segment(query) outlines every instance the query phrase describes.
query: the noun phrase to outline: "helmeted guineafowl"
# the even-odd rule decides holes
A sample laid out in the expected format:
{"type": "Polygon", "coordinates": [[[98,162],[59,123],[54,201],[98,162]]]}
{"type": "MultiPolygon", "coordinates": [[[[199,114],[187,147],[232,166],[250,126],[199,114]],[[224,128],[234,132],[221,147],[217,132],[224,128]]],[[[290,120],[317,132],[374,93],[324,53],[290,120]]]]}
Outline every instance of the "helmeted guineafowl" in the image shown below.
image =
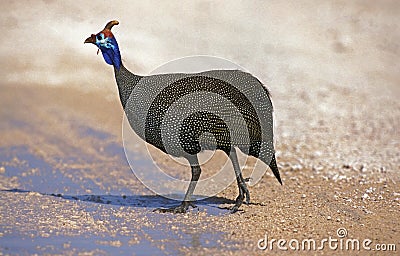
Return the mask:
{"type": "Polygon", "coordinates": [[[192,195],[200,176],[201,170],[197,155],[201,150],[216,149],[224,151],[229,157],[233,165],[239,190],[239,194],[231,211],[236,212],[246,197],[246,204],[250,201],[249,191],[243,178],[236,153],[235,147],[247,154],[261,160],[270,167],[278,181],[282,184],[275,157],[273,142],[273,134],[272,105],[268,91],[257,78],[248,73],[238,70],[215,70],[191,74],[174,73],[145,76],[136,75],[127,70],[122,63],[119,48],[111,29],[119,21],[110,21],[102,31],[87,38],[84,43],[93,43],[100,49],[106,63],[113,65],[121,102],[131,127],[139,137],[166,153],[180,157],[184,157],[190,162],[192,177],[183,202],[177,207],[159,210],[165,212],[185,212],[192,203],[192,195]],[[175,111],[180,111],[176,116],[169,114],[169,118],[165,118],[170,108],[183,97],[189,97],[183,106],[175,107],[175,111]],[[208,111],[207,106],[212,106],[213,111],[208,111]],[[185,118],[178,118],[179,114],[185,118]],[[224,100],[230,103],[225,105],[224,100]]]}

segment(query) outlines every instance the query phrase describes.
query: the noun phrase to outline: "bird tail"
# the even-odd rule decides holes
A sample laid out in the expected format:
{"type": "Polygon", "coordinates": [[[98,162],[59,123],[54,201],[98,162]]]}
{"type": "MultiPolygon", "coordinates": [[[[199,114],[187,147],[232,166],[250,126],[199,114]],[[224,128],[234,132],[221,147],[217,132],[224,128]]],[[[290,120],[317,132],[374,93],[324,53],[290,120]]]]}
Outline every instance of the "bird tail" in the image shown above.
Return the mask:
{"type": "Polygon", "coordinates": [[[274,175],[282,186],[282,181],[280,175],[277,165],[275,155],[273,155],[273,156],[269,165],[269,166],[271,169],[274,175]]]}

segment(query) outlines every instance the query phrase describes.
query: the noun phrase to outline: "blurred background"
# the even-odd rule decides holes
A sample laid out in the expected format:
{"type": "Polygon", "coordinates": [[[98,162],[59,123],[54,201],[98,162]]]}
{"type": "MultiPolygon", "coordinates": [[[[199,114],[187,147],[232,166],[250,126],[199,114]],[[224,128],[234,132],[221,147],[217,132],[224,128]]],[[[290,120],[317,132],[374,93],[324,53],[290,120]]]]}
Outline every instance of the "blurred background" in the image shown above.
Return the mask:
{"type": "Polygon", "coordinates": [[[113,29],[119,43],[125,65],[136,73],[146,74],[167,61],[189,55],[213,55],[231,60],[253,72],[274,90],[296,83],[298,87],[306,84],[324,82],[351,87],[361,87],[371,84],[385,91],[388,86],[398,94],[399,80],[400,4],[397,0],[369,1],[252,1],[191,1],[184,4],[180,1],[120,1],[111,3],[106,1],[89,2],[38,0],[26,1],[2,1],[3,11],[0,18],[3,40],[0,52],[2,84],[54,86],[75,86],[84,90],[114,90],[112,68],[105,65],[101,55],[96,56],[96,47],[82,44],[90,34],[99,32],[109,20],[117,19],[121,24],[113,29]]]}

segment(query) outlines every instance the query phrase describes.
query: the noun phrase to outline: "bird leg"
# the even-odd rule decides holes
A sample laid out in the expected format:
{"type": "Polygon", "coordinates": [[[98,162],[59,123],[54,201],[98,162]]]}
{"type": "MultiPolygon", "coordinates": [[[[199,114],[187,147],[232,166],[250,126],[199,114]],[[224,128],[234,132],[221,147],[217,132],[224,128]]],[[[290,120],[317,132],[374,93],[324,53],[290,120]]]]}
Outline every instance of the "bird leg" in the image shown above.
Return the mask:
{"type": "Polygon", "coordinates": [[[191,166],[192,175],[190,183],[187,191],[184,198],[183,202],[178,206],[165,209],[159,208],[155,209],[154,211],[162,212],[163,213],[167,212],[178,213],[184,213],[188,210],[189,206],[196,208],[195,204],[193,203],[192,196],[193,194],[198,181],[201,173],[201,169],[199,164],[198,162],[197,155],[193,156],[195,157],[189,159],[189,162],[191,166]]]}
{"type": "Polygon", "coordinates": [[[242,204],[244,200],[245,196],[246,198],[245,204],[249,204],[250,202],[250,196],[249,191],[245,183],[245,179],[243,178],[241,170],[239,164],[235,149],[233,147],[230,152],[229,157],[231,160],[235,173],[239,190],[239,194],[237,198],[236,199],[235,205],[231,208],[231,213],[233,213],[237,211],[242,204]]]}

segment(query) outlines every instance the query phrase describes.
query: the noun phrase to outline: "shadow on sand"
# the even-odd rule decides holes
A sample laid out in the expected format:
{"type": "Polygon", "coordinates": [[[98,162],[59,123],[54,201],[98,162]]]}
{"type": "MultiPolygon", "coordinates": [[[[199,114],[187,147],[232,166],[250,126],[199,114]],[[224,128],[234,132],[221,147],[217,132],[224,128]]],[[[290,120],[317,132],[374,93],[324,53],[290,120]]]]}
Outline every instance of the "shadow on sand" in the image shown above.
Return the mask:
{"type": "MultiPolygon", "coordinates": [[[[175,200],[167,198],[162,196],[156,195],[73,195],[53,194],[49,194],[26,190],[18,189],[11,189],[7,190],[0,190],[4,192],[17,193],[29,193],[31,192],[38,193],[45,196],[51,196],[60,198],[68,200],[74,200],[93,203],[113,205],[120,206],[125,206],[146,208],[150,210],[153,210],[157,208],[167,208],[176,206],[180,204],[180,201],[175,200]]],[[[235,201],[221,197],[214,196],[208,198],[196,201],[195,205],[201,208],[206,208],[208,213],[212,215],[218,215],[230,212],[225,210],[229,207],[220,207],[220,205],[229,204],[233,205],[235,201]]]]}

